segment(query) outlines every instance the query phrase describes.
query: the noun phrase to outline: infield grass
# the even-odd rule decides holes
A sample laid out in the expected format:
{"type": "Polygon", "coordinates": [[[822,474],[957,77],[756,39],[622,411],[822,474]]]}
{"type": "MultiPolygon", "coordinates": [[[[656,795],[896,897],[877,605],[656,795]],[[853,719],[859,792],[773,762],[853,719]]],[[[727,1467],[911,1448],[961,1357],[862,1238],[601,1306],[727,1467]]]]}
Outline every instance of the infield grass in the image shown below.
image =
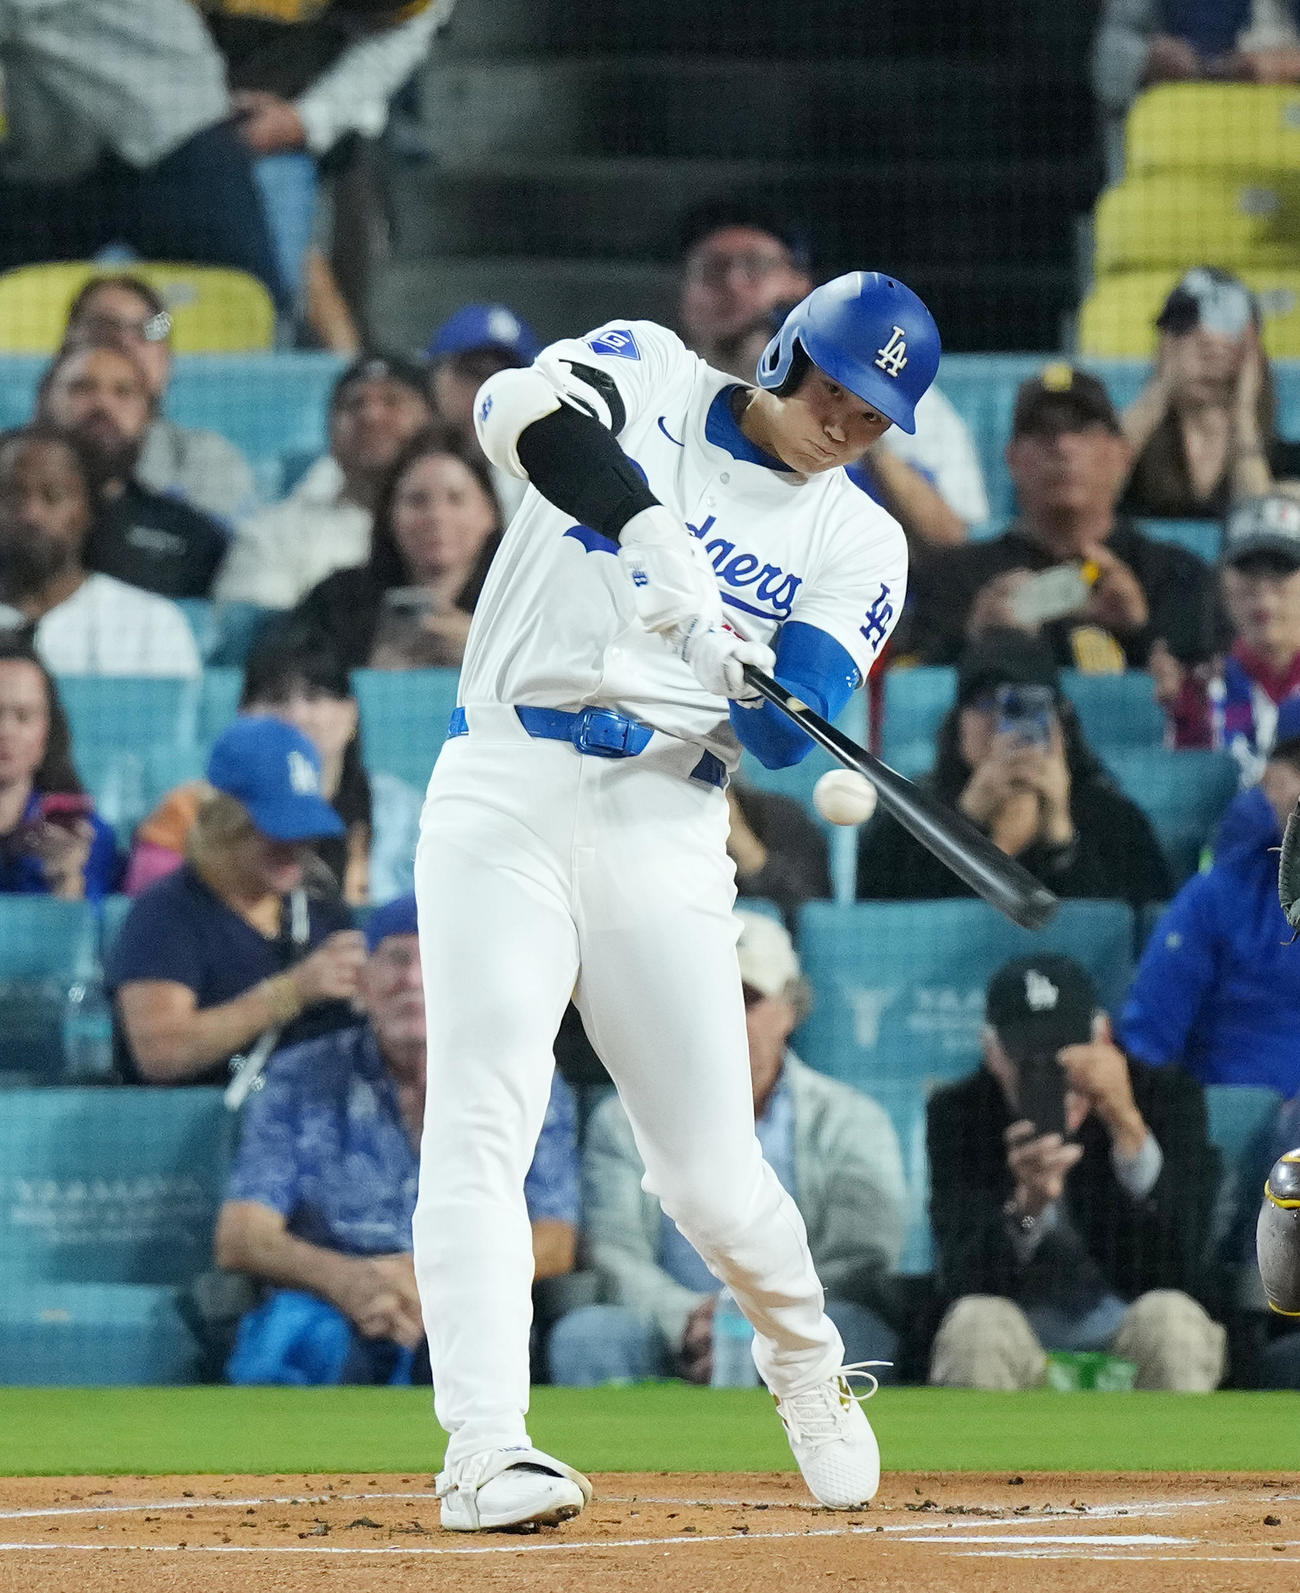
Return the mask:
{"type": "MultiPolygon", "coordinates": [[[[0,1388],[0,1473],[7,1475],[373,1473],[429,1474],[438,1467],[443,1443],[427,1390],[424,1389],[0,1388]]],[[[1300,1394],[1009,1394],[904,1387],[882,1393],[869,1406],[888,1470],[1283,1471],[1300,1469],[1300,1394]]],[[[627,1388],[535,1390],[530,1428],[535,1443],[589,1471],[759,1471],[792,1469],[792,1459],[769,1397],[760,1391],[713,1391],[674,1383],[627,1388]]]]}

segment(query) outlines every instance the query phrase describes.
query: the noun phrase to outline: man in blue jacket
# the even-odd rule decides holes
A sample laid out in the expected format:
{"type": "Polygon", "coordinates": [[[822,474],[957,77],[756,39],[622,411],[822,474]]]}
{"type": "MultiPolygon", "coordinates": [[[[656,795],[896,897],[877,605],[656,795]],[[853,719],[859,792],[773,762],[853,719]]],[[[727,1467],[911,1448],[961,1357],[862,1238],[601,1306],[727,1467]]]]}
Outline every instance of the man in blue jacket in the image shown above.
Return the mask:
{"type": "Polygon", "coordinates": [[[1278,858],[1283,826],[1300,796],[1300,701],[1284,705],[1279,715],[1276,742],[1259,784],[1238,796],[1226,814],[1217,837],[1215,866],[1185,884],[1154,931],[1141,960],[1120,1024],[1121,1041],[1129,1056],[1153,1065],[1176,1064],[1205,1084],[1224,1083],[1270,1087],[1289,1097],[1300,1091],[1300,960],[1277,896],[1278,858]]]}

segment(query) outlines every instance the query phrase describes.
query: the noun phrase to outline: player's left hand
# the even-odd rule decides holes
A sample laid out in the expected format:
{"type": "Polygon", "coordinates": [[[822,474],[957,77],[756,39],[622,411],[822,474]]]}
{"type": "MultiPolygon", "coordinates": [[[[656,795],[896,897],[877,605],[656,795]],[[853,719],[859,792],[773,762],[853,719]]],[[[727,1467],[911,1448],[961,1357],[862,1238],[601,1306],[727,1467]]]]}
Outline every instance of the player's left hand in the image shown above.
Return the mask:
{"type": "Polygon", "coordinates": [[[738,702],[743,706],[753,708],[759,707],[764,699],[746,682],[743,669],[748,663],[771,675],[775,665],[775,656],[771,649],[760,643],[747,641],[725,626],[712,625],[701,617],[686,626],[678,627],[668,634],[669,643],[688,665],[706,691],[738,702]]]}

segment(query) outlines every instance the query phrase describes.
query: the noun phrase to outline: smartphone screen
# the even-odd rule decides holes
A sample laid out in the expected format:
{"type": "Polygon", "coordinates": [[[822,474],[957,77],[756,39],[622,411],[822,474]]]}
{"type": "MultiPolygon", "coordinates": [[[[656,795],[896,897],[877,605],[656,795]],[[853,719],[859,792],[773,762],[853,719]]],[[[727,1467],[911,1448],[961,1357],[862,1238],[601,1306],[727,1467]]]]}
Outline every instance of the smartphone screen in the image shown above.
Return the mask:
{"type": "Polygon", "coordinates": [[[1048,687],[1037,685],[1002,685],[995,691],[996,726],[997,732],[1010,734],[1023,744],[1045,748],[1050,745],[1052,716],[1055,708],[1054,696],[1048,687]]]}
{"type": "Polygon", "coordinates": [[[1027,1057],[1017,1065],[1020,1116],[1033,1123],[1038,1134],[1058,1134],[1064,1137],[1066,1132],[1065,1111],[1066,1076],[1054,1054],[1027,1057]]]}

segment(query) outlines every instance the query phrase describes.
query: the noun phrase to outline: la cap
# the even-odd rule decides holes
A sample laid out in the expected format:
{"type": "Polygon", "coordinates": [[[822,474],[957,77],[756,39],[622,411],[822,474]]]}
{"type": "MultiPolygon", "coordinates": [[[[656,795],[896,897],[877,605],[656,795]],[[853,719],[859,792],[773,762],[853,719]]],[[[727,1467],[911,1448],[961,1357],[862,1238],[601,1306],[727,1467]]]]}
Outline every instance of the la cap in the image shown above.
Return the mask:
{"type": "Polygon", "coordinates": [[[519,365],[530,365],[541,349],[541,344],[531,327],[505,305],[496,303],[470,303],[460,308],[436,329],[425,351],[425,358],[434,360],[483,349],[495,349],[511,355],[519,365]]]}
{"type": "Polygon", "coordinates": [[[1085,1043],[1092,1039],[1093,1019],[1100,1005],[1096,987],[1086,970],[1070,956],[1048,953],[1022,957],[1006,963],[993,977],[986,992],[986,1017],[1008,1054],[1018,1063],[1033,1055],[1054,1054],[1067,1045],[1085,1043]]]}
{"type": "Polygon", "coordinates": [[[207,780],[215,789],[236,798],[246,809],[257,829],[274,840],[296,842],[345,834],[343,821],[321,794],[319,753],[313,743],[297,728],[273,716],[241,715],[216,739],[208,759],[207,780]]]}
{"type": "Polygon", "coordinates": [[[418,931],[416,901],[414,893],[408,893],[372,911],[365,924],[365,935],[368,949],[372,954],[384,940],[393,936],[415,935],[418,931]]]}

